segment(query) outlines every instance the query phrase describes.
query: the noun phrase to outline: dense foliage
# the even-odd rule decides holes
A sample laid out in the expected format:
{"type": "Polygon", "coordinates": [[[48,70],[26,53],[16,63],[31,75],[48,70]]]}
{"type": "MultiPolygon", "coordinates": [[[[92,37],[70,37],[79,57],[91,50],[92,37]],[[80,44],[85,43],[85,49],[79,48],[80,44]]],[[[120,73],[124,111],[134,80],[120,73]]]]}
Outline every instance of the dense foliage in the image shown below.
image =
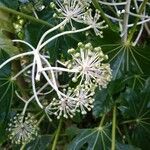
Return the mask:
{"type": "Polygon", "coordinates": [[[13,150],[23,149],[32,150],[48,150],[46,149],[70,150],[147,150],[150,145],[150,47],[150,4],[148,0],[83,0],[59,0],[55,1],[49,0],[0,0],[0,149],[13,150]],[[69,7],[71,12],[74,8],[75,15],[68,18],[63,10],[69,7]],[[43,36],[45,32],[55,28],[57,29],[43,36]],[[65,24],[57,26],[67,18],[65,24]],[[39,56],[36,50],[41,50],[39,56]],[[6,61],[17,57],[8,63],[6,61]],[[43,66],[40,68],[40,60],[43,66]],[[40,44],[41,37],[44,37],[40,44]]]}

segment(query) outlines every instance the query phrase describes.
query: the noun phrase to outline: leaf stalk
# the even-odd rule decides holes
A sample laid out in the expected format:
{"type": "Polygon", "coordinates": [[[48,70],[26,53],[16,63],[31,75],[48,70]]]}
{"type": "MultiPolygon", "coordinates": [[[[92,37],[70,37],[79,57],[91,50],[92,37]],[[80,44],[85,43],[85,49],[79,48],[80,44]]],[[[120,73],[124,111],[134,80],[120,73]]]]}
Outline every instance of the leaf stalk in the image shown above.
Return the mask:
{"type": "Polygon", "coordinates": [[[113,114],[112,127],[112,141],[111,150],[115,150],[116,144],[116,104],[113,109],[113,114]]]}
{"type": "Polygon", "coordinates": [[[51,150],[56,150],[56,147],[59,136],[62,125],[62,117],[59,122],[59,123],[56,133],[53,143],[52,148],[51,150]]]}

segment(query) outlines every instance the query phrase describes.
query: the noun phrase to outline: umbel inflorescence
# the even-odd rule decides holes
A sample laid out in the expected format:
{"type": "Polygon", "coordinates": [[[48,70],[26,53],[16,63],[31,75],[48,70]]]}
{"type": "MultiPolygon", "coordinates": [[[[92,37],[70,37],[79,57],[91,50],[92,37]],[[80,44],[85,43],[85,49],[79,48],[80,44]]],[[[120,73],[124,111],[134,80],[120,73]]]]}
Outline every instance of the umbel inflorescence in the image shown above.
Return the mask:
{"type": "Polygon", "coordinates": [[[70,48],[68,51],[69,59],[65,61],[59,60],[56,61],[55,66],[49,62],[50,57],[41,51],[47,44],[60,37],[64,35],[77,33],[87,31],[93,29],[97,36],[103,37],[102,29],[106,28],[105,22],[100,20],[100,12],[96,10],[94,14],[90,8],[90,1],[86,1],[72,0],[57,0],[56,3],[51,3],[51,7],[52,7],[56,10],[56,14],[53,16],[60,18],[62,20],[59,24],[45,32],[41,37],[36,47],[34,47],[30,44],[25,41],[21,40],[13,40],[13,42],[19,42],[27,45],[31,50],[17,55],[10,58],[0,65],[0,69],[1,68],[14,59],[21,58],[25,56],[31,56],[30,63],[22,65],[22,70],[12,77],[12,80],[16,80],[17,77],[21,74],[23,74],[26,80],[32,87],[31,92],[29,94],[33,93],[29,99],[23,99],[16,90],[16,94],[25,104],[22,113],[18,116],[9,124],[10,138],[14,142],[18,144],[30,141],[33,137],[37,135],[37,128],[34,119],[30,116],[25,117],[26,110],[30,102],[35,100],[40,108],[44,110],[49,119],[52,120],[50,116],[55,116],[58,120],[60,117],[71,118],[78,113],[85,114],[93,108],[94,96],[95,92],[95,88],[99,87],[99,89],[106,88],[112,77],[110,66],[107,62],[108,56],[103,53],[101,47],[93,47],[91,43],[83,43],[79,42],[77,48],[70,48]],[[69,83],[64,86],[58,84],[58,78],[60,73],[67,73],[69,78],[70,78],[74,84],[69,85],[69,83]],[[72,30],[63,31],[51,37],[46,38],[48,34],[65,26],[69,24],[72,30]],[[48,100],[46,106],[43,100],[45,100],[44,96],[52,93],[50,92],[56,93],[52,100],[48,100]],[[84,24],[85,27],[78,29],[75,27],[74,22],[84,24]]]}
{"type": "Polygon", "coordinates": [[[24,144],[29,142],[35,138],[38,134],[39,129],[37,125],[37,119],[36,121],[32,115],[28,113],[27,116],[23,116],[19,114],[18,114],[13,118],[9,124],[9,125],[8,129],[7,129],[10,134],[9,137],[10,138],[12,143],[19,144],[24,144]]]}
{"type": "MultiPolygon", "coordinates": [[[[78,43],[78,47],[76,50],[72,48],[68,50],[68,53],[72,55],[72,59],[67,62],[66,67],[68,68],[54,67],[53,70],[71,73],[72,81],[74,82],[78,82],[78,85],[74,88],[70,88],[64,90],[63,95],[61,92],[58,96],[58,98],[54,98],[52,102],[46,107],[46,113],[49,115],[55,114],[59,119],[62,116],[66,118],[74,116],[76,112],[81,112],[82,114],[86,114],[86,112],[91,110],[93,107],[94,98],[93,100],[94,91],[97,86],[101,89],[102,88],[106,88],[107,84],[110,82],[111,78],[111,70],[109,64],[105,63],[101,63],[105,60],[107,60],[107,55],[104,55],[100,47],[95,47],[95,48],[89,43],[85,44],[81,43],[78,43]]],[[[44,70],[48,70],[51,68],[49,67],[45,67],[44,70]]]]}

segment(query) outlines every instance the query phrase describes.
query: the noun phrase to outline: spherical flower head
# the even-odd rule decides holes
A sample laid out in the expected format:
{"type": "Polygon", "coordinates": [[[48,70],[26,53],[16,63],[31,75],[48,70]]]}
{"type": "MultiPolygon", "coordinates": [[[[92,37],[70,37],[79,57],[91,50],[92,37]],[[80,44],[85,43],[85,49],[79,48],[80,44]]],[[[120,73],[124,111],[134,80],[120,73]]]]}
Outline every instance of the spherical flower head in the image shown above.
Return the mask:
{"type": "Polygon", "coordinates": [[[67,20],[70,24],[72,28],[73,30],[74,28],[72,20],[76,21],[77,22],[83,23],[83,19],[82,19],[86,9],[87,8],[89,3],[87,2],[84,4],[80,2],[82,1],[76,0],[56,0],[56,4],[58,5],[54,5],[52,2],[51,4],[53,8],[55,8],[58,14],[58,17],[63,19],[67,19],[67,20]],[[58,6],[59,8],[56,7],[58,6]]]}
{"type": "Polygon", "coordinates": [[[76,98],[76,111],[81,112],[82,115],[83,113],[83,115],[87,113],[87,111],[92,111],[90,110],[94,107],[93,105],[94,99],[93,97],[95,93],[93,89],[95,89],[90,87],[89,88],[88,84],[81,84],[83,85],[78,85],[74,91],[76,98]]]}
{"type": "Polygon", "coordinates": [[[93,84],[94,84],[100,87],[106,87],[107,85],[110,81],[112,77],[110,65],[106,63],[103,63],[103,61],[108,59],[108,56],[103,53],[101,49],[101,47],[95,47],[95,48],[89,43],[85,44],[79,43],[78,46],[77,50],[73,49],[68,50],[72,57],[72,59],[68,64],[68,69],[79,70],[74,74],[73,81],[78,81],[79,77],[81,79],[80,83],[88,83],[92,88],[93,84]]]}
{"type": "Polygon", "coordinates": [[[7,129],[9,133],[9,137],[12,142],[12,143],[19,144],[24,144],[30,142],[30,141],[35,139],[35,138],[38,134],[39,128],[37,126],[37,122],[34,118],[29,112],[26,117],[22,116],[23,115],[17,114],[11,121],[11,123],[9,123],[9,128],[7,129]]]}
{"type": "Polygon", "coordinates": [[[103,35],[102,29],[104,29],[108,27],[108,25],[104,25],[105,21],[101,21],[99,22],[100,17],[100,13],[97,9],[94,16],[92,16],[92,9],[89,9],[84,15],[83,20],[84,18],[84,23],[88,25],[92,26],[93,29],[96,35],[101,37],[102,39],[103,35]]]}
{"type": "Polygon", "coordinates": [[[65,89],[66,96],[62,96],[59,98],[53,98],[53,99],[50,103],[46,108],[45,111],[47,114],[48,115],[53,115],[57,116],[57,119],[60,119],[60,117],[69,118],[69,117],[72,118],[75,114],[75,102],[73,96],[74,98],[73,90],[75,89],[71,88],[68,88],[67,92],[65,89]]]}

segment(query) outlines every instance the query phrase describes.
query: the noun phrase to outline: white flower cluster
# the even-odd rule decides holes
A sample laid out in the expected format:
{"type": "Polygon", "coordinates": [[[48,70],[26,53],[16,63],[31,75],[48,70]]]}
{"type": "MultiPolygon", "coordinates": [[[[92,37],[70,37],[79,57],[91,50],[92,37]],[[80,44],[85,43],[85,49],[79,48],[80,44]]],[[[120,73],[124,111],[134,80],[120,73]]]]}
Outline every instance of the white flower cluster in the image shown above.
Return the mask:
{"type": "Polygon", "coordinates": [[[79,85],[75,88],[70,88],[70,87],[66,90],[64,90],[65,96],[61,96],[61,98],[59,99],[53,98],[52,102],[47,106],[45,110],[48,115],[53,115],[53,114],[57,116],[57,120],[58,119],[62,116],[66,118],[70,117],[72,118],[76,113],[77,112],[81,112],[81,114],[85,114],[93,108],[93,104],[94,100],[93,95],[95,94],[93,89],[89,87],[86,84],[82,85],[84,84],[80,85],[79,85]]]}
{"type": "Polygon", "coordinates": [[[72,30],[75,30],[75,27],[73,25],[73,21],[80,23],[86,24],[92,27],[93,28],[96,35],[102,37],[102,33],[101,29],[107,28],[109,26],[105,25],[104,26],[105,21],[98,22],[100,17],[100,13],[97,9],[93,18],[92,13],[92,9],[89,8],[91,1],[89,0],[56,0],[56,6],[52,1],[51,6],[51,7],[55,9],[57,11],[57,15],[56,13],[54,13],[54,17],[57,17],[62,19],[65,20],[65,24],[64,25],[67,23],[70,23],[72,30]],[[57,7],[58,5],[58,9],[57,7]]]}
{"type": "MultiPolygon", "coordinates": [[[[106,88],[108,83],[111,81],[112,76],[110,66],[108,63],[102,63],[108,59],[108,56],[103,53],[101,49],[101,47],[96,47],[94,48],[91,44],[91,43],[84,44],[80,42],[77,49],[73,49],[73,48],[69,49],[68,52],[72,56],[71,60],[69,60],[63,65],[66,65],[66,68],[58,67],[46,67],[42,70],[47,70],[52,69],[53,71],[62,72],[69,72],[72,78],[72,81],[78,84],[75,88],[68,87],[68,89],[63,90],[63,93],[59,92],[58,97],[59,98],[54,98],[46,108],[45,111],[48,116],[55,115],[56,115],[58,119],[62,116],[66,118],[70,117],[72,118],[76,113],[77,112],[81,112],[81,114],[85,114],[93,108],[93,104],[94,100],[93,95],[96,93],[94,92],[96,87],[102,88],[106,88]]],[[[63,62],[60,63],[63,64],[63,62]]]]}
{"type": "Polygon", "coordinates": [[[73,48],[68,50],[68,52],[72,55],[72,59],[68,64],[68,68],[71,69],[75,70],[75,74],[73,78],[72,79],[75,83],[81,76],[81,80],[80,82],[81,84],[84,82],[90,86],[90,87],[94,87],[92,86],[95,85],[99,86],[99,88],[106,88],[107,84],[110,82],[111,78],[111,72],[110,65],[107,63],[103,63],[101,62],[108,59],[108,56],[103,53],[101,49],[101,47],[96,47],[94,49],[90,42],[84,45],[83,43],[78,43],[78,50],[73,49],[73,48]]]}
{"type": "Polygon", "coordinates": [[[95,12],[95,15],[92,15],[92,11],[89,7],[91,1],[67,0],[57,0],[55,6],[53,2],[51,5],[61,14],[60,16],[64,20],[59,24],[45,32],[40,39],[36,47],[34,47],[30,44],[25,41],[21,40],[13,40],[13,42],[19,42],[27,45],[31,50],[17,55],[10,58],[4,62],[0,65],[0,69],[6,65],[6,64],[15,59],[22,58],[25,56],[30,56],[34,58],[32,59],[29,58],[29,62],[22,65],[22,70],[12,77],[12,80],[16,80],[17,77],[22,74],[24,75],[26,80],[31,86],[30,92],[31,98],[25,99],[16,91],[17,96],[22,100],[25,104],[24,108],[22,112],[22,116],[18,116],[14,118],[13,123],[10,124],[10,138],[16,143],[25,142],[32,139],[32,135],[36,135],[37,132],[35,122],[29,116],[25,117],[24,116],[29,103],[35,100],[40,108],[44,110],[50,120],[52,115],[56,116],[59,120],[60,117],[71,118],[77,113],[85,114],[93,108],[94,97],[94,92],[96,87],[102,88],[106,88],[112,77],[110,68],[109,64],[104,62],[108,59],[106,54],[104,55],[100,47],[94,47],[89,43],[85,44],[79,43],[77,49],[69,49],[68,52],[72,56],[71,60],[67,60],[66,62],[61,62],[61,60],[57,60],[55,67],[49,61],[50,57],[45,53],[41,52],[44,47],[49,43],[58,38],[64,35],[77,33],[86,31],[90,29],[94,29],[95,33],[103,38],[101,29],[108,27],[104,23],[104,21],[99,21],[100,16],[98,11],[95,12]],[[62,72],[67,72],[70,77],[72,77],[72,81],[75,82],[75,86],[72,87],[68,85],[66,86],[59,85],[58,82],[59,73],[64,73],[62,72]],[[64,27],[67,23],[71,23],[72,30],[67,31],[63,31],[51,37],[46,38],[50,33],[62,27],[64,27]],[[56,93],[55,97],[48,101],[46,106],[44,102],[43,96],[51,93],[52,92],[56,93]],[[82,23],[87,26],[79,29],[74,28],[73,22],[82,23]],[[59,67],[58,63],[65,67],[59,67]],[[85,4],[83,6],[82,2],[85,4]],[[58,6],[59,8],[55,7],[58,6]]]}
{"type": "Polygon", "coordinates": [[[25,144],[31,141],[32,139],[33,141],[38,134],[39,128],[37,126],[37,122],[34,118],[29,112],[27,115],[28,116],[23,116],[19,114],[18,114],[11,120],[11,124],[10,122],[9,125],[8,129],[7,129],[10,134],[9,133],[9,137],[12,143],[19,144],[25,144]]]}

